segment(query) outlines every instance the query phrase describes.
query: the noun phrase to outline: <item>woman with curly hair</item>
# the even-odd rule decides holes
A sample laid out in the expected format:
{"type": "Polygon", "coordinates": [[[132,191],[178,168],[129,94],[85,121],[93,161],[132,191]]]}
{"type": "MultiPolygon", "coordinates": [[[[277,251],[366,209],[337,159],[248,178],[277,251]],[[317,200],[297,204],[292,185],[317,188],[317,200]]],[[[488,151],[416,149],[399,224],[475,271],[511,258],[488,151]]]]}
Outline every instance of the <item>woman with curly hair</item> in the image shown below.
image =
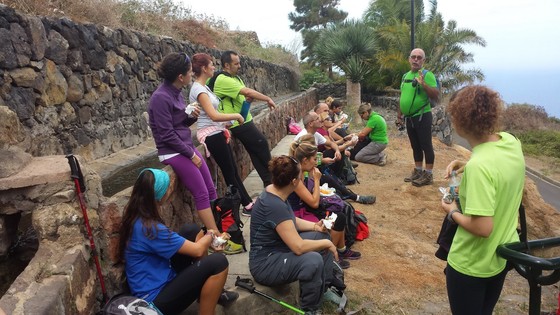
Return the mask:
{"type": "Polygon", "coordinates": [[[448,296],[452,314],[491,314],[499,298],[507,272],[506,260],[497,255],[496,248],[501,244],[519,241],[516,229],[518,224],[518,210],[522,197],[525,175],[525,164],[520,141],[511,134],[497,131],[499,127],[499,119],[503,110],[503,103],[498,93],[484,86],[468,86],[455,93],[448,104],[447,109],[457,134],[467,140],[473,149],[469,162],[454,160],[446,168],[448,178],[453,170],[463,174],[459,189],[459,199],[462,210],[455,201],[449,205],[442,200],[442,205],[449,221],[459,224],[447,258],[446,278],[448,296]]]}

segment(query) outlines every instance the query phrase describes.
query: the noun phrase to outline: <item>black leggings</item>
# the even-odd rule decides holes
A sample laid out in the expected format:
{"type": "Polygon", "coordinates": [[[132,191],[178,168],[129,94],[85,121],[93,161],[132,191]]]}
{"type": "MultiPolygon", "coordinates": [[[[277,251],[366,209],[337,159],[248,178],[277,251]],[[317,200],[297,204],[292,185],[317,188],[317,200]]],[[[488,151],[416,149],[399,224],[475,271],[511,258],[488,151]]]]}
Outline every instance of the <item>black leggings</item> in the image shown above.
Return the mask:
{"type": "Polygon", "coordinates": [[[238,172],[232,150],[228,143],[226,143],[225,133],[221,132],[207,137],[205,138],[205,144],[216,162],[220,168],[227,185],[232,185],[236,187],[240,194],[242,206],[246,206],[253,201],[252,200],[243,184],[238,172]]]}
{"type": "Polygon", "coordinates": [[[271,159],[271,155],[269,145],[267,140],[260,130],[258,130],[252,121],[251,121],[230,129],[233,136],[239,139],[249,154],[253,165],[263,182],[264,187],[265,187],[271,184],[271,175],[268,169],[268,164],[271,159]]]}
{"type": "Polygon", "coordinates": [[[334,175],[329,172],[322,171],[322,175],[320,181],[320,185],[327,183],[330,188],[335,188],[338,195],[343,199],[350,199],[354,201],[358,200],[357,199],[357,195],[349,189],[334,175]]]}
{"type": "Polygon", "coordinates": [[[453,269],[451,266],[447,265],[446,270],[446,278],[448,297],[450,304],[452,314],[457,315],[468,315],[472,314],[491,315],[496,304],[499,298],[508,269],[507,268],[498,275],[488,278],[481,278],[464,275],[453,269]]]}
{"type": "Polygon", "coordinates": [[[426,164],[434,164],[435,156],[432,141],[432,112],[428,112],[414,117],[406,117],[406,123],[407,133],[412,147],[414,160],[416,162],[422,162],[425,157],[426,164]]]}
{"type": "MultiPolygon", "coordinates": [[[[158,309],[165,315],[174,314],[178,314],[183,311],[199,297],[203,286],[209,277],[219,274],[228,268],[228,262],[226,257],[221,254],[212,254],[201,258],[197,260],[189,256],[176,253],[171,259],[171,265],[177,274],[175,278],[166,284],[156,297],[153,302],[158,309]]],[[[179,231],[178,234],[191,241],[194,242],[198,233],[200,232],[200,227],[195,224],[184,224],[179,231]]]]}

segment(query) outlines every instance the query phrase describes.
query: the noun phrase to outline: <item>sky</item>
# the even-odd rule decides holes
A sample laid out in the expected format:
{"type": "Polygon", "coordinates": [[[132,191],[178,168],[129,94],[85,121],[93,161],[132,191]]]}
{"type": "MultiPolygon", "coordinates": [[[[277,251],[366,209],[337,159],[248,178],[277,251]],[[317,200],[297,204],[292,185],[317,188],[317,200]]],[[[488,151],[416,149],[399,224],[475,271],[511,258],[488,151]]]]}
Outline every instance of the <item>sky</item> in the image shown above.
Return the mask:
{"type": "MultiPolygon", "coordinates": [[[[486,47],[465,46],[465,50],[474,54],[474,63],[464,65],[464,69],[477,68],[482,70],[486,78],[483,83],[498,91],[507,103],[527,103],[544,107],[549,115],[560,118],[560,76],[555,75],[560,72],[560,47],[560,0],[472,0],[468,1],[438,0],[438,10],[446,21],[455,20],[459,28],[473,30],[487,42],[486,47]]],[[[296,53],[301,47],[301,36],[289,28],[288,14],[295,10],[292,0],[265,1],[261,0],[210,0],[210,2],[179,0],[195,12],[222,18],[227,21],[231,30],[256,31],[262,44],[279,44],[296,53]]],[[[349,18],[360,18],[369,5],[370,0],[341,0],[338,8],[349,13],[349,18]]],[[[429,8],[429,0],[424,0],[425,7],[429,8]]]]}

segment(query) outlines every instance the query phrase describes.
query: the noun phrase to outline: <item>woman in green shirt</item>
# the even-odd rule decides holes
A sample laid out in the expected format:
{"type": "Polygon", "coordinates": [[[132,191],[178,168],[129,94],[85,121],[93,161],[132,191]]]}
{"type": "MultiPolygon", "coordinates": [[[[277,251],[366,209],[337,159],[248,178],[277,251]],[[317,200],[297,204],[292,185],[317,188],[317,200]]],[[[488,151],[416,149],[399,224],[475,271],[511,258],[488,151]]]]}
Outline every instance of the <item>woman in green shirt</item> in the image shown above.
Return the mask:
{"type": "Polygon", "coordinates": [[[370,104],[362,104],[358,109],[358,113],[363,120],[367,121],[365,126],[358,134],[359,141],[355,148],[351,154],[356,161],[366,163],[374,164],[380,166],[386,165],[387,161],[387,153],[383,152],[387,146],[388,142],[387,129],[387,125],[385,119],[380,114],[373,112],[370,104]]]}
{"type": "Polygon", "coordinates": [[[516,229],[518,224],[518,210],[523,193],[525,174],[525,164],[520,141],[509,133],[497,132],[503,105],[498,93],[484,86],[468,86],[457,92],[451,99],[447,109],[458,135],[467,140],[472,148],[472,154],[468,162],[456,160],[447,165],[446,173],[448,178],[453,170],[463,174],[459,189],[460,210],[456,202],[447,205],[442,199],[442,206],[450,221],[459,225],[450,249],[446,271],[447,290],[452,314],[491,314],[499,298],[507,272],[506,260],[497,255],[496,248],[501,244],[519,241],[516,229]]]}

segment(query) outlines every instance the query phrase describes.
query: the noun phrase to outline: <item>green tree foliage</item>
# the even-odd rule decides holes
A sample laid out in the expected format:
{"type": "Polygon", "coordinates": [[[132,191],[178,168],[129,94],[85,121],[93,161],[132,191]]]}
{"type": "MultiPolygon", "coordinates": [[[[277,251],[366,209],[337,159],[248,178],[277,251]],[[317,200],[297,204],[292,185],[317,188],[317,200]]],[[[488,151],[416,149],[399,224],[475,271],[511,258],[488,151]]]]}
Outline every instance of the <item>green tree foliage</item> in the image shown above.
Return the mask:
{"type": "Polygon", "coordinates": [[[316,43],[314,52],[320,62],[327,64],[333,64],[342,70],[350,81],[358,84],[367,75],[372,71],[371,63],[376,53],[376,42],[371,28],[362,22],[355,20],[350,20],[340,24],[334,25],[322,32],[317,43],[316,43]]]}
{"type": "MultiPolygon", "coordinates": [[[[441,14],[437,10],[437,0],[430,0],[431,9],[428,15],[424,14],[423,0],[415,0],[415,19],[416,23],[415,32],[416,46],[424,49],[427,59],[425,67],[435,73],[441,80],[444,94],[451,92],[463,85],[484,80],[484,75],[480,69],[463,69],[463,65],[474,61],[473,54],[463,49],[466,44],[485,46],[486,42],[474,30],[458,28],[457,22],[453,20],[445,23],[441,14]]],[[[410,69],[407,59],[410,50],[410,0],[374,0],[364,15],[365,22],[374,27],[378,42],[379,49],[376,58],[376,77],[369,80],[370,84],[379,87],[391,86],[395,88],[399,86],[402,74],[410,69]]]]}
{"type": "Polygon", "coordinates": [[[302,33],[303,43],[304,48],[301,54],[301,60],[308,58],[309,62],[313,63],[314,59],[313,48],[319,36],[320,31],[326,29],[329,25],[337,23],[346,19],[348,13],[336,8],[339,4],[340,0],[294,0],[295,12],[291,12],[288,16],[291,22],[290,28],[294,30],[302,33]]]}

